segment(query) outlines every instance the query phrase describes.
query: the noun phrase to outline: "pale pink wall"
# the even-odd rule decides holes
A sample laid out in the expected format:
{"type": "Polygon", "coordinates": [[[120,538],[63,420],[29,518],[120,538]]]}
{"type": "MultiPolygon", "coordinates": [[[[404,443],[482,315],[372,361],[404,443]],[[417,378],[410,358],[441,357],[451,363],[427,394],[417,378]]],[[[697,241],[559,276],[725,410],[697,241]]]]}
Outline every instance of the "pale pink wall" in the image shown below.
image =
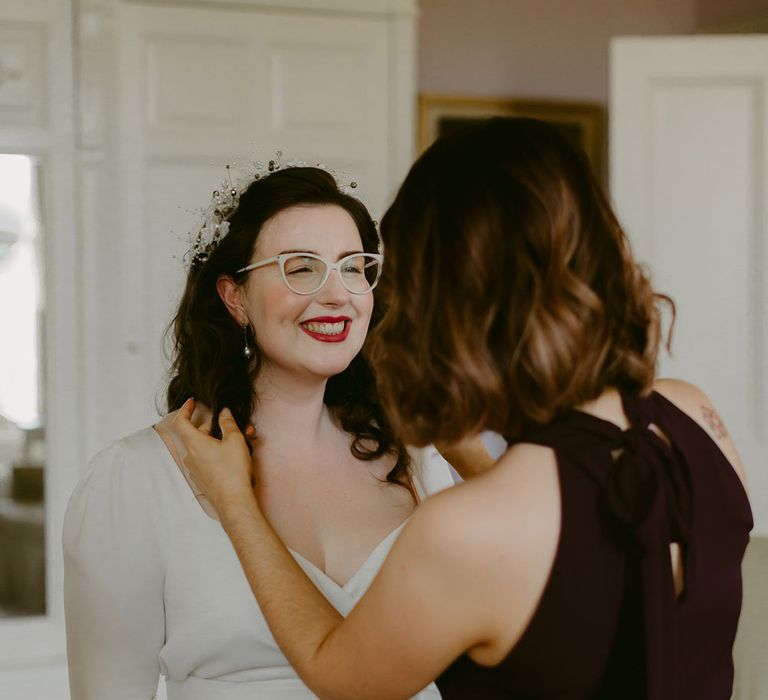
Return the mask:
{"type": "Polygon", "coordinates": [[[605,103],[608,96],[608,44],[611,36],[691,33],[696,29],[697,0],[420,0],[421,14],[419,24],[419,92],[596,100],[605,103]]]}

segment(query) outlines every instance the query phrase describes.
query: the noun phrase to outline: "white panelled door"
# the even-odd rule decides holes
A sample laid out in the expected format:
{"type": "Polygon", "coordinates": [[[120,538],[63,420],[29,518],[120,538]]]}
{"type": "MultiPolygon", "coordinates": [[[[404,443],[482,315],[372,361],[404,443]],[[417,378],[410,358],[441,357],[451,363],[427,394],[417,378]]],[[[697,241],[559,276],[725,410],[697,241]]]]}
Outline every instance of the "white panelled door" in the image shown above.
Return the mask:
{"type": "MultiPolygon", "coordinates": [[[[257,4],[221,7],[179,3],[138,3],[110,2],[114,69],[112,122],[104,125],[103,150],[112,161],[112,177],[101,177],[102,195],[91,200],[111,203],[111,225],[91,238],[106,253],[95,257],[90,267],[94,283],[108,288],[111,307],[102,306],[86,336],[102,338],[102,347],[93,349],[102,366],[92,368],[88,397],[90,434],[89,454],[115,438],[156,420],[156,404],[162,406],[166,362],[162,350],[162,336],[178,301],[184,279],[183,256],[189,245],[187,234],[199,223],[198,213],[225,176],[225,163],[246,165],[252,159],[267,160],[281,149],[284,159],[320,163],[353,175],[375,218],[380,217],[403,169],[402,151],[410,136],[402,137],[392,127],[400,117],[392,114],[391,103],[414,102],[402,98],[413,87],[401,80],[407,14],[396,18],[381,4],[378,10],[343,11],[281,12],[257,4]],[[107,279],[97,260],[113,259],[107,279]],[[119,411],[103,411],[117,396],[121,397],[119,411]]],[[[86,222],[105,215],[86,211],[86,222]]]]}
{"type": "Polygon", "coordinates": [[[670,294],[676,303],[678,315],[671,356],[662,358],[662,376],[675,376],[700,385],[713,399],[737,444],[748,475],[757,531],[768,534],[768,274],[765,267],[768,260],[768,125],[765,102],[768,85],[768,36],[701,37],[630,38],[614,40],[611,51],[610,153],[612,198],[639,258],[649,266],[657,290],[670,294]]]}

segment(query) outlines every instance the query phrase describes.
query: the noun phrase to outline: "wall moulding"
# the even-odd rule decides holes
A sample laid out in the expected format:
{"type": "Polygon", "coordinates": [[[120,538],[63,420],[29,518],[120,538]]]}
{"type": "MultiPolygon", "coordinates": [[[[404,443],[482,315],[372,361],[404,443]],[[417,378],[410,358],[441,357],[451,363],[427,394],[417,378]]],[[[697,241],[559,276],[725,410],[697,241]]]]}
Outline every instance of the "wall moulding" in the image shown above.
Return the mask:
{"type": "Polygon", "coordinates": [[[46,95],[47,27],[44,22],[4,22],[0,31],[0,124],[8,124],[30,126],[41,126],[45,123],[47,114],[47,102],[46,95]]]}

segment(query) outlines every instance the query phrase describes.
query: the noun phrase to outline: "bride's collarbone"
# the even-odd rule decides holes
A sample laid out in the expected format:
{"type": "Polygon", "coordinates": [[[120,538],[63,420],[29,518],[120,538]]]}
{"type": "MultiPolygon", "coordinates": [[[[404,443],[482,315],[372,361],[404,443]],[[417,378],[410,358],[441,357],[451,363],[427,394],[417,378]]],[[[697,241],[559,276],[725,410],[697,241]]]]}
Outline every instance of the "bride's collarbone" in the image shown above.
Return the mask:
{"type": "Polygon", "coordinates": [[[257,496],[266,516],[285,544],[324,570],[327,562],[334,562],[343,570],[356,564],[411,515],[416,505],[407,489],[385,482],[387,463],[376,464],[356,459],[351,453],[303,455],[296,453],[282,458],[265,450],[259,457],[257,496]]]}
{"type": "Polygon", "coordinates": [[[386,478],[386,474],[392,466],[387,458],[368,461],[358,459],[352,454],[349,444],[311,445],[300,445],[288,442],[281,445],[265,441],[254,448],[253,455],[254,467],[260,479],[278,482],[295,480],[308,483],[329,481],[372,488],[386,478]]]}
{"type": "MultiPolygon", "coordinates": [[[[338,440],[328,445],[304,446],[286,441],[281,447],[273,440],[254,444],[253,455],[258,484],[256,494],[265,514],[285,544],[338,583],[348,580],[388,536],[410,516],[416,505],[409,491],[403,487],[386,482],[386,475],[394,465],[391,458],[368,461],[359,460],[351,454],[349,441],[338,440]]],[[[175,444],[179,441],[173,427],[173,415],[168,415],[154,426],[185,475],[175,444]]],[[[200,505],[209,517],[216,518],[215,512],[203,496],[197,496],[200,505]]]]}
{"type": "Polygon", "coordinates": [[[380,508],[386,512],[395,507],[405,508],[413,502],[408,490],[386,481],[388,465],[384,463],[365,462],[349,455],[314,454],[305,456],[294,455],[286,459],[281,459],[272,455],[259,459],[256,469],[257,492],[268,507],[271,503],[284,507],[293,503],[302,504],[304,510],[320,511],[337,508],[342,511],[370,510],[374,513],[380,508]]]}

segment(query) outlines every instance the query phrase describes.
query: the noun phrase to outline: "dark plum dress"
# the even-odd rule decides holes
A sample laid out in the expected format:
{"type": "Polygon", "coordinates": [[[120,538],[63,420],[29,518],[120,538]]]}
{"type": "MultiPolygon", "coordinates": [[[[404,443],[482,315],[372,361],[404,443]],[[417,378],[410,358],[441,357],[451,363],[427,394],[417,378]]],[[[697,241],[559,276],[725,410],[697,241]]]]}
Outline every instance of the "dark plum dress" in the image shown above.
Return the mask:
{"type": "Polygon", "coordinates": [[[444,699],[492,699],[729,700],[733,681],[732,649],[741,605],[741,563],[752,525],[751,510],[740,480],[714,441],[696,422],[657,392],[645,398],[621,396],[631,427],[624,432],[616,425],[576,410],[525,436],[523,441],[551,447],[556,454],[561,492],[562,524],[557,553],[541,601],[520,641],[503,661],[494,667],[477,666],[466,654],[454,662],[436,681],[444,699]],[[681,543],[685,574],[685,591],[676,599],[668,543],[681,543]],[[668,437],[670,445],[647,428],[653,423],[668,437]]]}

